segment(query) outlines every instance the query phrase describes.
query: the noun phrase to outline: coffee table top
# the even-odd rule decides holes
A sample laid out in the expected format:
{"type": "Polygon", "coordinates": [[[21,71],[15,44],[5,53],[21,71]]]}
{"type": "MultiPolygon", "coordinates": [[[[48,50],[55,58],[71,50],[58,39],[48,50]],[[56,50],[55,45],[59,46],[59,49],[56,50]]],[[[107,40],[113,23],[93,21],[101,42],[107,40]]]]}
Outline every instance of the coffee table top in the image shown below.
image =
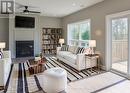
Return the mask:
{"type": "Polygon", "coordinates": [[[42,64],[46,64],[47,63],[47,59],[44,57],[40,60],[36,61],[35,58],[33,58],[28,60],[30,64],[31,65],[42,64]]]}

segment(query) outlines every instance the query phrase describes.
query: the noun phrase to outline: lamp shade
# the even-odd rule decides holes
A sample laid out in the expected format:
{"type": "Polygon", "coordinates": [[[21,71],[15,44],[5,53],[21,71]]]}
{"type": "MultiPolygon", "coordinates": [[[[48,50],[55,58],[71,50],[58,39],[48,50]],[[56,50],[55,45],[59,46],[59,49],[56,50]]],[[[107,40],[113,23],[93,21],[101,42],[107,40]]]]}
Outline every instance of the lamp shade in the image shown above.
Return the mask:
{"type": "Polygon", "coordinates": [[[5,47],[5,42],[0,42],[0,49],[6,48],[5,47]]]}
{"type": "Polygon", "coordinates": [[[59,39],[59,43],[62,44],[64,43],[64,39],[59,39]]]}
{"type": "Polygon", "coordinates": [[[96,47],[96,40],[89,40],[89,47],[96,47]]]}

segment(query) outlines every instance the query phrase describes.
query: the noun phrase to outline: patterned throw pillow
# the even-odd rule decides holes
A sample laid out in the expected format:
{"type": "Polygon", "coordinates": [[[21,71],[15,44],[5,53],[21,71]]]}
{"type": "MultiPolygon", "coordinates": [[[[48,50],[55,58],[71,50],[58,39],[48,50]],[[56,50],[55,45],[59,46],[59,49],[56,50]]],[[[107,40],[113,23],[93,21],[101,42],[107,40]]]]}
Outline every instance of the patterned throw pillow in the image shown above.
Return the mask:
{"type": "Polygon", "coordinates": [[[77,50],[76,54],[79,54],[84,53],[85,48],[83,47],[78,47],[77,50]]]}
{"type": "Polygon", "coordinates": [[[69,45],[64,45],[61,47],[61,51],[68,51],[69,47],[69,45]]]}
{"type": "Polygon", "coordinates": [[[69,46],[69,47],[68,51],[74,54],[76,54],[76,51],[78,47],[76,46],[69,46]]]}
{"type": "Polygon", "coordinates": [[[91,49],[90,48],[86,48],[84,51],[85,54],[91,54],[91,49]]]}

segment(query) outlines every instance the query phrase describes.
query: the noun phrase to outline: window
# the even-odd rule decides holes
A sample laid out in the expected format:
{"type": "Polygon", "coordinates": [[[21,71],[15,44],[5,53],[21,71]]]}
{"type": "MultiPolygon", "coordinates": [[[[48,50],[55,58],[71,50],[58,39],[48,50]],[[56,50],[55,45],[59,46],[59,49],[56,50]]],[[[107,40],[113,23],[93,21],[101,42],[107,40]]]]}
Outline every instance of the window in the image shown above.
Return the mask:
{"type": "Polygon", "coordinates": [[[128,39],[127,35],[128,37],[128,23],[127,25],[128,19],[126,18],[119,18],[121,19],[116,19],[112,20],[112,32],[113,30],[112,36],[113,40],[127,40],[128,39]]]}
{"type": "Polygon", "coordinates": [[[68,24],[68,45],[77,46],[88,47],[88,40],[90,40],[90,20],[86,20],[86,21],[76,23],[70,24],[68,24]]]}
{"type": "Polygon", "coordinates": [[[128,65],[127,67],[128,63],[128,32],[129,32],[128,28],[129,30],[128,25],[129,25],[128,20],[129,20],[128,18],[124,16],[125,17],[118,18],[118,17],[111,20],[111,27],[112,39],[112,43],[111,41],[112,45],[112,68],[117,70],[123,72],[127,73],[128,65]]]}

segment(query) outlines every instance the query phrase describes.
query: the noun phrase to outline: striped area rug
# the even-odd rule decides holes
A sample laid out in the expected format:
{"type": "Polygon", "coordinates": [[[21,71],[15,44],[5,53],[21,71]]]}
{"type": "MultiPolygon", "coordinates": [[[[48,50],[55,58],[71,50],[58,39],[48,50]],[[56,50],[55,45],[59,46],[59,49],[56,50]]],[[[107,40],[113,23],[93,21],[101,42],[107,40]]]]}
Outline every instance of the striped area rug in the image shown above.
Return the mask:
{"type": "Polygon", "coordinates": [[[87,69],[80,72],[79,72],[75,69],[61,61],[60,62],[56,60],[58,59],[55,57],[51,57],[47,58],[49,57],[45,58],[49,61],[48,62],[46,65],[47,69],[54,67],[59,67],[64,68],[67,72],[67,76],[68,82],[76,81],[77,80],[88,77],[89,76],[95,75],[101,72],[102,71],[97,71],[97,69],[87,69]]]}
{"type": "Polygon", "coordinates": [[[38,76],[36,75],[29,75],[29,72],[25,69],[27,69],[27,65],[24,63],[20,63],[18,64],[14,64],[12,69],[11,76],[9,80],[9,85],[8,83],[7,89],[5,89],[4,93],[44,93],[44,92],[39,82],[41,81],[38,80],[38,76]]]}
{"type": "MultiPolygon", "coordinates": [[[[41,73],[34,75],[29,75],[27,62],[22,63],[16,64],[13,65],[11,70],[10,73],[10,77],[9,79],[6,87],[7,87],[4,92],[5,93],[45,93],[43,88],[42,87],[44,82],[42,76],[43,78],[43,73],[41,73]]],[[[55,57],[47,57],[47,62],[46,66],[48,70],[49,69],[55,67],[59,67],[63,68],[67,71],[67,75],[68,83],[74,81],[79,80],[83,78],[89,77],[90,76],[100,74],[97,72],[101,72],[103,71],[98,71],[94,69],[93,70],[89,69],[79,72],[77,70],[62,62],[57,61],[57,58],[55,57]]]]}

